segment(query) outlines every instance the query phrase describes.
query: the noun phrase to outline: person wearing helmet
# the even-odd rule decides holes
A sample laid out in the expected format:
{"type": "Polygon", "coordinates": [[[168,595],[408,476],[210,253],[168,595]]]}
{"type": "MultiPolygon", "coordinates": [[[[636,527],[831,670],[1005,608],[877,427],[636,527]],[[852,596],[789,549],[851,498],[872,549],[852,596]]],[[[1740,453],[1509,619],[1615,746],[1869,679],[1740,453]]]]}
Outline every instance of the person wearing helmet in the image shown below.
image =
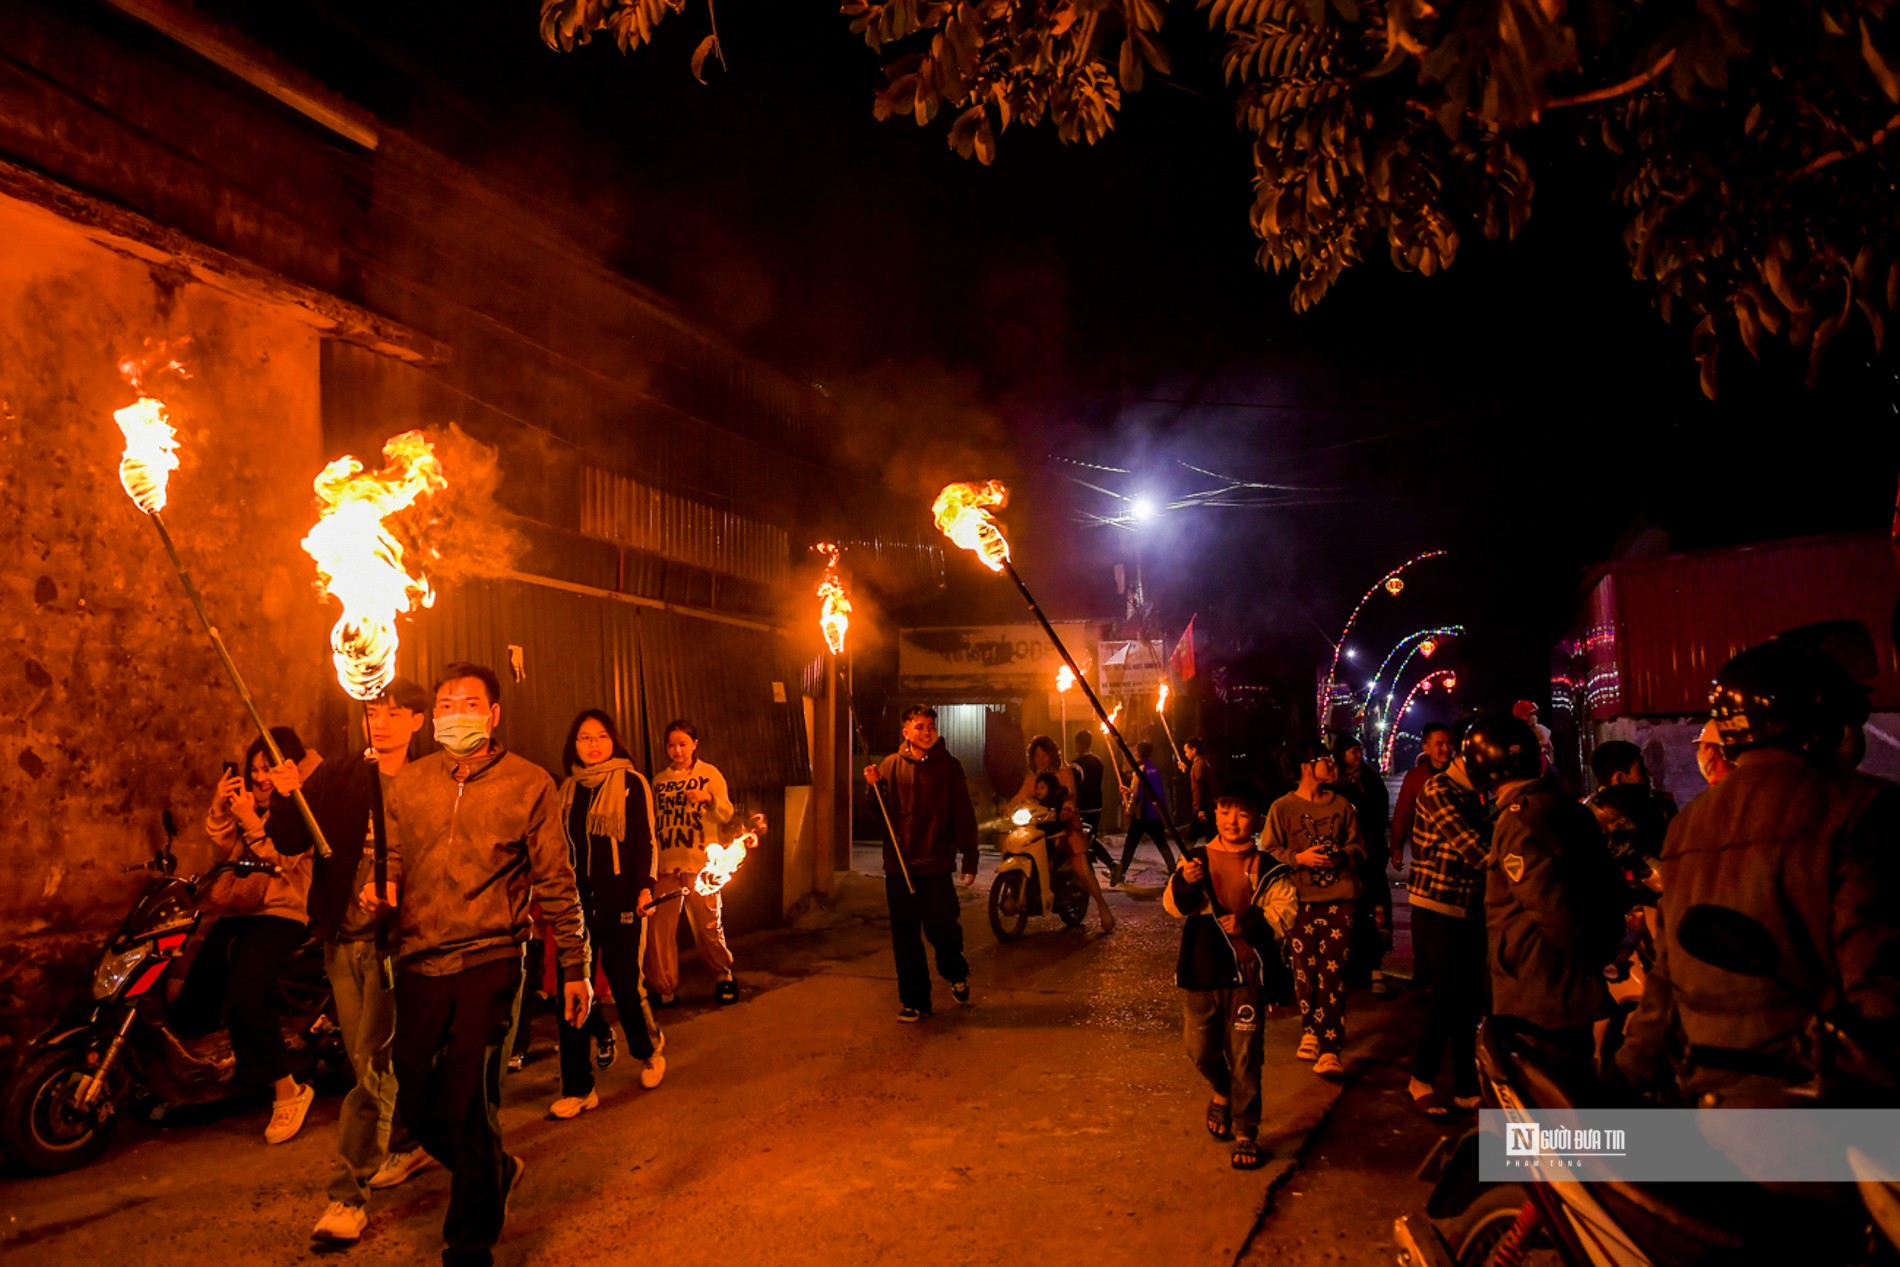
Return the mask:
{"type": "Polygon", "coordinates": [[[1487,944],[1494,1015],[1509,1017],[1541,1032],[1555,1045],[1586,1057],[1594,1054],[1594,1022],[1611,1014],[1613,1004],[1601,972],[1619,948],[1624,928],[1622,882],[1591,812],[1566,795],[1555,777],[1545,773],[1539,737],[1527,723],[1513,716],[1477,718],[1460,746],[1471,787],[1492,797],[1497,813],[1491,839],[1485,897],[1487,944]]]}
{"type": "MultiPolygon", "coordinates": [[[[1771,1106],[1797,1102],[1787,1094],[1805,1076],[1764,1073],[1763,1069],[1797,1064],[1814,1017],[1826,1015],[1870,1049],[1890,1054],[1900,1046],[1900,802],[1900,787],[1850,769],[1870,707],[1866,690],[1831,655],[1793,639],[1779,637],[1738,654],[1719,671],[1711,696],[1711,718],[1732,770],[1679,815],[1666,836],[1662,858],[1661,935],[1642,999],[1616,1063],[1634,1084],[1669,1089],[1707,1105],[1771,1106]],[[1777,950],[1771,975],[1746,976],[1688,954],[1678,935],[1689,911],[1699,906],[1720,906],[1758,923],[1777,950]]],[[[1839,1103],[1892,1103],[1892,1088],[1870,1099],[1848,1096],[1839,1103]]]]}
{"type": "Polygon", "coordinates": [[[1539,743],[1544,771],[1548,771],[1554,763],[1554,749],[1552,732],[1539,721],[1539,707],[1531,700],[1520,700],[1513,706],[1512,715],[1524,722],[1536,733],[1539,743]]]}
{"type": "Polygon", "coordinates": [[[1726,757],[1719,730],[1712,720],[1705,723],[1695,742],[1695,756],[1698,769],[1707,784],[1713,788],[1734,769],[1726,757]]]}

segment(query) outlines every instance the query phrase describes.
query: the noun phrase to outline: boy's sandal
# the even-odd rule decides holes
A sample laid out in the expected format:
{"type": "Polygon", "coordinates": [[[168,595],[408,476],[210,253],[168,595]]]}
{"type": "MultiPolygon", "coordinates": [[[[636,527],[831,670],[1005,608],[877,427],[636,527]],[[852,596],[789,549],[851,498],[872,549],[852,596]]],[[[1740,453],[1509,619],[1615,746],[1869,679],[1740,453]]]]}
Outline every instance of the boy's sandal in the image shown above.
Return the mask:
{"type": "Polygon", "coordinates": [[[1219,1140],[1226,1140],[1232,1138],[1231,1123],[1231,1103],[1225,1103],[1210,1101],[1206,1114],[1206,1127],[1210,1135],[1219,1140]]]}
{"type": "Polygon", "coordinates": [[[1244,1139],[1237,1142],[1232,1154],[1231,1164],[1234,1169],[1251,1170],[1259,1168],[1264,1162],[1264,1157],[1254,1140],[1244,1139]]]}
{"type": "Polygon", "coordinates": [[[1440,1118],[1448,1115],[1448,1109],[1438,1098],[1434,1092],[1429,1091],[1422,1094],[1413,1096],[1412,1101],[1415,1108],[1426,1116],[1434,1118],[1440,1118]]]}

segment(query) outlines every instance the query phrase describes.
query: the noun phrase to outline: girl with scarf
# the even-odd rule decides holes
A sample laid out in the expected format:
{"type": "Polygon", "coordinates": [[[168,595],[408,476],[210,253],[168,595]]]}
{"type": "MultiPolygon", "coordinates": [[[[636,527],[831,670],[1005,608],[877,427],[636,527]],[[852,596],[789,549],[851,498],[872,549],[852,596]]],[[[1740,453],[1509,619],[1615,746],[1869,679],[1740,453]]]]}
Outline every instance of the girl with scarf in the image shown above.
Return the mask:
{"type": "MultiPolygon", "coordinates": [[[[575,718],[563,751],[567,776],[561,787],[560,817],[574,866],[590,942],[612,990],[630,1051],[644,1064],[639,1078],[644,1088],[658,1087],[665,1073],[664,1038],[652,1020],[642,974],[646,917],[652,908],[655,868],[653,791],[644,776],[636,770],[609,714],[589,708],[575,718]]],[[[563,1018],[559,1035],[561,1094],[549,1110],[555,1118],[570,1119],[598,1106],[588,1028],[571,1026],[563,1018]]],[[[612,1034],[606,1029],[601,1054],[602,1067],[611,1062],[612,1034]]]]}

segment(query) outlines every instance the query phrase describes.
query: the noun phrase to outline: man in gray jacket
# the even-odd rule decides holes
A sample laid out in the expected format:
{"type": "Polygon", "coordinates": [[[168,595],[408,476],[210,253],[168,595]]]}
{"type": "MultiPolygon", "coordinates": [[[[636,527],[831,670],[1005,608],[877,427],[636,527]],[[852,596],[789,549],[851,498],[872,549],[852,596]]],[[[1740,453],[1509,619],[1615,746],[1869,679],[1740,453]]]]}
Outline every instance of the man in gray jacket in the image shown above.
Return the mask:
{"type": "Polygon", "coordinates": [[[500,718],[499,681],[483,666],[459,663],[446,666],[435,690],[434,731],[443,750],[407,764],[392,782],[385,802],[389,877],[383,894],[366,884],[360,900],[368,910],[396,907],[397,1018],[394,1048],[399,1114],[427,1151],[452,1172],[450,1196],[444,1223],[444,1264],[488,1264],[525,1164],[503,1150],[498,1118],[503,1047],[522,973],[521,946],[530,938],[530,900],[535,900],[557,943],[567,1021],[579,1028],[591,1008],[589,949],[573,872],[558,818],[557,788],[546,771],[506,751],[491,738],[500,718]]]}

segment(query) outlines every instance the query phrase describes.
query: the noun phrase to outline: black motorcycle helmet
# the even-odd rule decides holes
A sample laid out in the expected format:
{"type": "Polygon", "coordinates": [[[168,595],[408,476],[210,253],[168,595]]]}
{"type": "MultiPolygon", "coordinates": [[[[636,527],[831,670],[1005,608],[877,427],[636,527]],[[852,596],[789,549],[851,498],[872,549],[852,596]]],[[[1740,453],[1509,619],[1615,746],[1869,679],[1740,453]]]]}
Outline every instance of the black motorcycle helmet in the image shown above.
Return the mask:
{"type": "Polygon", "coordinates": [[[1495,714],[1477,717],[1466,730],[1460,749],[1471,786],[1481,793],[1492,791],[1505,781],[1538,778],[1542,772],[1541,746],[1538,736],[1529,724],[1511,715],[1495,714]]]}
{"type": "Polygon", "coordinates": [[[1833,656],[1795,639],[1775,638],[1739,653],[1719,670],[1710,696],[1711,716],[1729,760],[1758,747],[1778,747],[1799,752],[1834,752],[1847,728],[1863,726],[1870,716],[1869,693],[1833,656]]]}

